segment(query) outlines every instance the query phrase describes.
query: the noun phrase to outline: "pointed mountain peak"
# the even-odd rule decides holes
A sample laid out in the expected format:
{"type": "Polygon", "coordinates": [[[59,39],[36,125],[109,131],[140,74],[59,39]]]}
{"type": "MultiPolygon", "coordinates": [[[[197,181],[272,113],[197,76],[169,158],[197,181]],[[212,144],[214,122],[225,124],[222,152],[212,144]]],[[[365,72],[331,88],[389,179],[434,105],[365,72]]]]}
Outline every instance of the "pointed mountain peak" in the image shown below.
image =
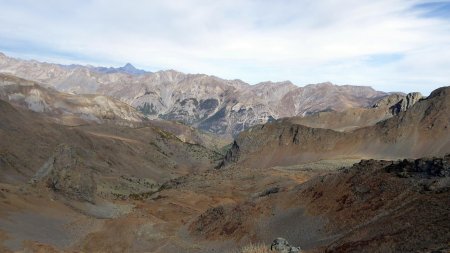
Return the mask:
{"type": "Polygon", "coordinates": [[[122,67],[115,68],[113,67],[93,67],[93,69],[101,73],[107,73],[105,74],[114,73],[126,73],[132,75],[139,75],[141,74],[152,73],[147,71],[135,68],[131,63],[127,63],[122,67]]]}
{"type": "Polygon", "coordinates": [[[144,74],[149,72],[139,69],[138,69],[135,67],[130,63],[126,63],[124,66],[118,69],[119,71],[134,75],[144,74]]]}
{"type": "Polygon", "coordinates": [[[137,69],[130,63],[126,63],[123,67],[123,68],[132,69],[137,69]]]}

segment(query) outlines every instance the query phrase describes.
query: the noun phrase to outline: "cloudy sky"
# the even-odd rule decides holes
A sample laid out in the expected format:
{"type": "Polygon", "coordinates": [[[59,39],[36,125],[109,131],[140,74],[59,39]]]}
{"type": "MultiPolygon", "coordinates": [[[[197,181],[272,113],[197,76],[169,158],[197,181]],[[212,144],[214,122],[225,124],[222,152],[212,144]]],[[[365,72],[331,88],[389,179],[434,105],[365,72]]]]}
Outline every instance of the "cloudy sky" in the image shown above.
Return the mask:
{"type": "Polygon", "coordinates": [[[136,66],[151,71],[174,69],[189,73],[206,73],[229,79],[240,79],[252,84],[268,80],[276,81],[289,80],[300,86],[307,84],[328,81],[338,84],[370,85],[380,90],[391,91],[420,91],[425,94],[437,87],[450,84],[450,1],[388,0],[228,0],[221,1],[181,0],[148,1],[124,0],[0,0],[0,50],[8,55],[28,59],[35,59],[63,63],[76,63],[111,66],[120,66],[129,61],[136,66]]]}

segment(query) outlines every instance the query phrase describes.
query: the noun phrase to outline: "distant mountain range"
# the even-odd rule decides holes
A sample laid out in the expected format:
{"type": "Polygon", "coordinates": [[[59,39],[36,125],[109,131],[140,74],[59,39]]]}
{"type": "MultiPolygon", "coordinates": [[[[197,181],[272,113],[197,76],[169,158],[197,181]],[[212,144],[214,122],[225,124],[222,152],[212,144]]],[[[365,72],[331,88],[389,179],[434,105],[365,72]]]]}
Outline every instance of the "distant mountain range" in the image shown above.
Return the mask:
{"type": "MultiPolygon", "coordinates": [[[[68,65],[56,64],[65,69],[71,70],[79,68],[87,68],[94,72],[105,74],[120,73],[134,75],[139,75],[149,73],[153,73],[151,72],[140,69],[135,68],[131,63],[127,63],[122,67],[117,67],[119,68],[111,67],[107,67],[99,66],[99,67],[88,65],[85,66],[77,64],[72,64],[68,65]]],[[[5,55],[0,53],[0,57],[5,55]]]]}
{"type": "Polygon", "coordinates": [[[148,73],[152,73],[147,71],[135,68],[132,64],[128,63],[121,67],[117,68],[109,67],[94,67],[93,69],[98,72],[107,74],[114,73],[122,73],[134,75],[139,75],[148,73]]]}
{"type": "Polygon", "coordinates": [[[280,82],[265,82],[254,85],[250,85],[240,80],[228,80],[202,74],[185,74],[174,70],[160,71],[153,73],[137,69],[130,64],[117,68],[98,67],[75,65],[63,65],[11,58],[0,53],[0,72],[7,73],[23,78],[40,82],[44,85],[64,92],[80,94],[94,94],[110,96],[120,100],[134,107],[139,110],[150,119],[161,119],[179,121],[206,131],[222,135],[234,136],[243,130],[257,124],[261,124],[285,117],[303,116],[325,111],[343,111],[350,108],[369,107],[390,94],[385,92],[377,91],[370,87],[346,85],[340,86],[329,83],[312,84],[304,87],[299,87],[288,81],[280,82]]]}

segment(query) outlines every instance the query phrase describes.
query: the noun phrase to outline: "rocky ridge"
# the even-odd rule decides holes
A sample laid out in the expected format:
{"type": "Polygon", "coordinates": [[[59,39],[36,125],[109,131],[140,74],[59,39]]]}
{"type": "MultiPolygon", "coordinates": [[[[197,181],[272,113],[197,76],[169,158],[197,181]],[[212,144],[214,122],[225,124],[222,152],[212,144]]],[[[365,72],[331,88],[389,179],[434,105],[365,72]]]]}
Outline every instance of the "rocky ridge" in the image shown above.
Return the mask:
{"type": "MultiPolygon", "coordinates": [[[[278,165],[286,165],[302,163],[324,159],[360,157],[387,158],[418,157],[436,154],[444,154],[450,150],[450,117],[450,87],[442,87],[432,92],[428,98],[420,100],[408,109],[388,119],[380,121],[374,125],[363,127],[352,131],[340,132],[325,128],[312,128],[286,120],[269,123],[259,126],[255,126],[239,134],[221,165],[239,163],[253,167],[262,167],[278,165]]],[[[394,105],[403,104],[403,100],[394,105]]]]}
{"type": "Polygon", "coordinates": [[[320,128],[331,129],[336,131],[345,132],[351,131],[360,128],[374,125],[378,122],[388,119],[408,109],[421,99],[423,99],[420,93],[410,93],[408,94],[393,94],[385,97],[376,102],[373,106],[365,108],[352,108],[339,112],[333,111],[319,112],[303,117],[290,117],[277,120],[281,122],[288,122],[294,124],[298,124],[314,128],[320,128]]]}

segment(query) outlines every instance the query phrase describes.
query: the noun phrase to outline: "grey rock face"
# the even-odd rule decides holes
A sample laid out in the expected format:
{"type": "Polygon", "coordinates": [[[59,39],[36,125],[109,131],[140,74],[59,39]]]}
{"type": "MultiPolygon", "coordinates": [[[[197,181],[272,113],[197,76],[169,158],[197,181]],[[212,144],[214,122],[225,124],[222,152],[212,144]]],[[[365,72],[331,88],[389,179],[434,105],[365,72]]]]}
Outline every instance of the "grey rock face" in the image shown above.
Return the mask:
{"type": "Polygon", "coordinates": [[[390,107],[395,105],[401,101],[405,98],[405,95],[401,94],[393,94],[383,98],[378,101],[372,106],[373,108],[386,107],[390,107]]]}
{"type": "Polygon", "coordinates": [[[413,106],[413,105],[423,97],[421,93],[419,92],[415,92],[407,94],[406,98],[403,100],[401,109],[404,110],[406,110],[413,106]]]}
{"type": "Polygon", "coordinates": [[[397,94],[393,94],[383,98],[376,102],[372,107],[374,108],[383,107],[387,107],[389,108],[392,115],[396,115],[401,112],[405,111],[410,108],[417,102],[421,99],[423,98],[422,94],[418,92],[414,92],[410,93],[406,94],[408,95],[397,94]]]}
{"type": "Polygon", "coordinates": [[[391,107],[392,113],[395,115],[401,112],[405,111],[410,108],[417,102],[421,99],[423,98],[422,94],[418,92],[415,92],[407,94],[402,100],[401,100],[396,104],[391,107]]]}
{"type": "Polygon", "coordinates": [[[301,251],[300,247],[296,247],[290,246],[287,240],[283,238],[278,238],[274,240],[271,245],[271,251],[276,251],[282,253],[297,253],[301,252],[301,251]]]}
{"type": "Polygon", "coordinates": [[[31,182],[34,184],[41,184],[46,187],[69,198],[93,203],[95,200],[95,194],[97,186],[92,172],[84,162],[79,153],[84,151],[67,145],[59,145],[53,155],[36,173],[31,182]]]}

